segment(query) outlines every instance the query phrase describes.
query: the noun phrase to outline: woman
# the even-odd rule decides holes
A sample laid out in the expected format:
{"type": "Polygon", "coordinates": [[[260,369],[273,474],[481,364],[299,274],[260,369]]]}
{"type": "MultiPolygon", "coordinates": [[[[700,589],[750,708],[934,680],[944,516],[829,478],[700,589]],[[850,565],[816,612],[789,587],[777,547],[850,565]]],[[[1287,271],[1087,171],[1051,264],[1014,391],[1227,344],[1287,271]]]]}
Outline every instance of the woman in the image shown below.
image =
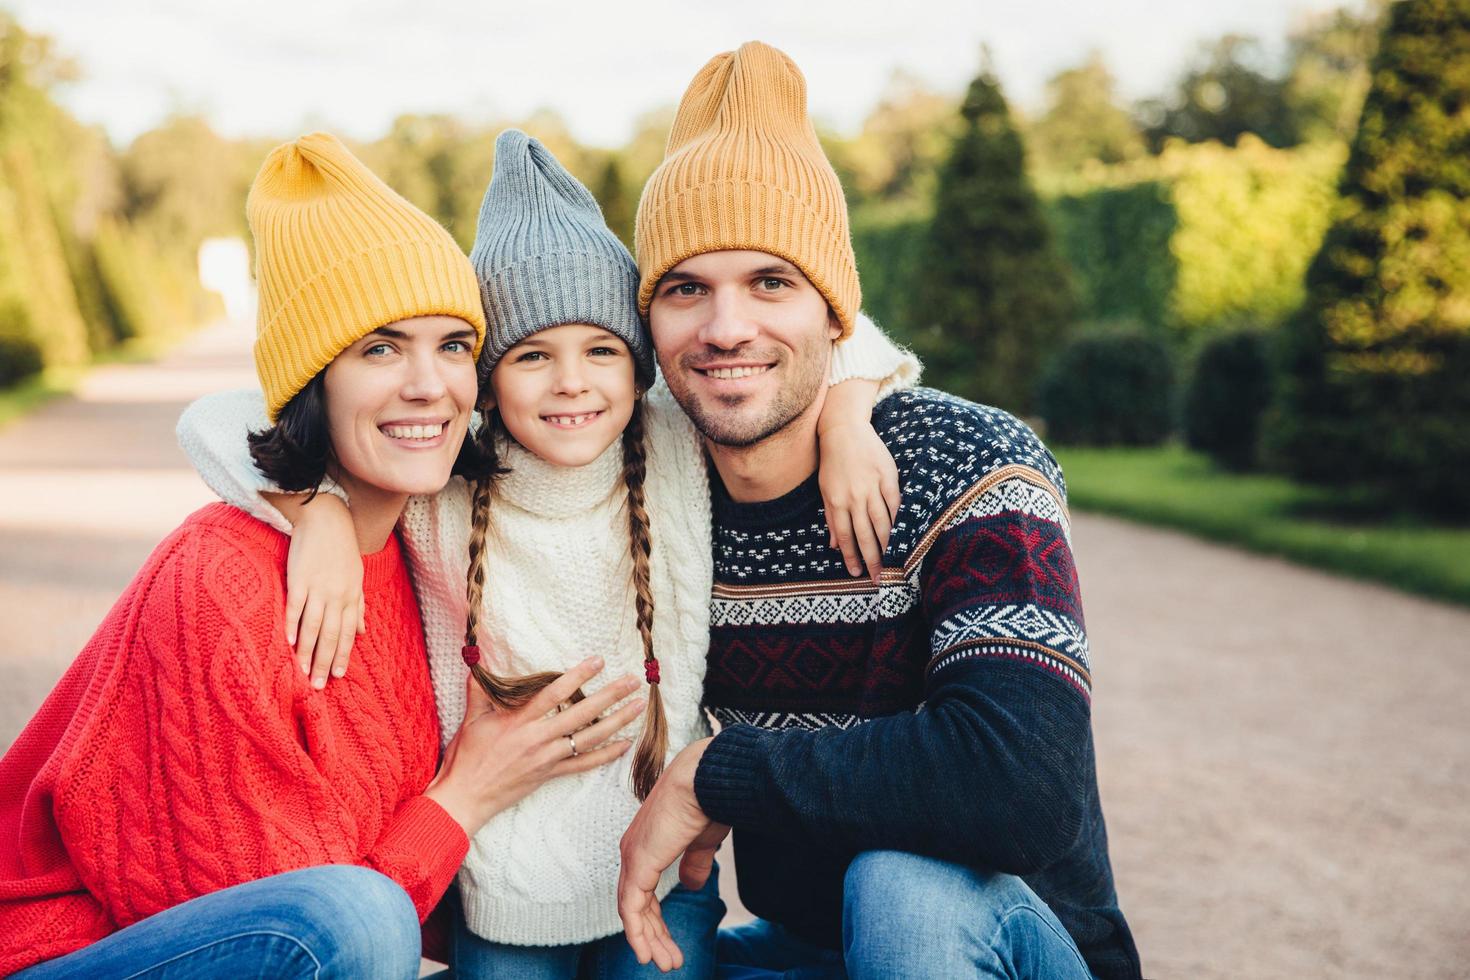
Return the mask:
{"type": "MultiPolygon", "coordinates": [[[[515,707],[590,651],[643,675],[649,705],[632,758],[546,787],[497,815],[475,838],[460,878],[451,964],[460,978],[651,975],[656,968],[639,965],[622,936],[615,900],[620,836],[669,755],[709,732],[700,705],[707,648],[711,565],[709,493],[700,439],[664,387],[654,387],[654,351],[636,306],[637,269],[632,257],[605,225],[592,195],[538,142],[513,129],[500,135],[472,255],[488,315],[481,447],[499,466],[410,503],[402,524],[423,613],[441,718],[454,716],[464,696],[466,665],[503,710],[515,707]]],[[[268,488],[240,452],[251,418],[247,399],[221,394],[196,403],[180,422],[181,439],[208,481],[228,500],[269,519],[279,519],[258,494],[268,488]]],[[[866,322],[831,372],[834,383],[863,377],[832,397],[830,424],[847,413],[864,428],[879,380],[912,377],[914,364],[866,322]]],[[[714,933],[723,912],[714,880],[695,893],[680,887],[671,872],[659,889],[663,913],[686,955],[684,976],[712,974],[714,933]]],[[[292,547],[351,554],[351,541],[331,526],[340,504],[325,498],[305,506],[283,504],[298,519],[292,547]]],[[[850,458],[824,459],[825,470],[871,472],[871,463],[850,458]]],[[[760,283],[776,300],[783,283],[760,283]]]]}
{"type": "Polygon", "coordinates": [[[547,713],[600,666],[585,661],[519,712],[492,712],[484,695],[471,691],[463,722],[438,767],[439,732],[417,605],[394,528],[410,495],[436,492],[454,472],[478,475],[484,463],[463,444],[476,396],[476,359],[485,331],[474,271],[445,231],[374,177],[333,137],[318,133],[275,149],[254,182],[247,209],[257,248],[261,297],[256,362],[272,425],[252,446],[257,466],[285,485],[308,490],[329,474],[353,495],[353,541],[364,565],[365,628],[355,669],[329,690],[312,688],[284,640],[286,536],[223,504],[199,510],[159,546],[0,764],[0,975],[18,971],[29,980],[78,975],[414,977],[419,963],[418,926],[438,903],[481,825],[549,778],[604,765],[629,747],[609,738],[641,712],[637,701],[597,719],[637,684],[615,681],[563,714],[547,713]],[[575,731],[579,752],[572,758],[566,737],[575,731]]]}

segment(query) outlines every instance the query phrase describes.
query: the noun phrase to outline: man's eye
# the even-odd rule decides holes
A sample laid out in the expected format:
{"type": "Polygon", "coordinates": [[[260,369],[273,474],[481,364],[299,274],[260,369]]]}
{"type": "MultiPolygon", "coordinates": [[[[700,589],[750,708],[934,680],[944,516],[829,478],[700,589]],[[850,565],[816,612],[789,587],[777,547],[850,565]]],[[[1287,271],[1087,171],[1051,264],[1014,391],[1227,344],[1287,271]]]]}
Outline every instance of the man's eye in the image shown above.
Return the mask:
{"type": "Polygon", "coordinates": [[[451,353],[468,353],[473,349],[466,341],[457,340],[448,342],[444,346],[444,350],[451,353]]]}
{"type": "Polygon", "coordinates": [[[767,277],[760,281],[762,289],[766,291],[775,291],[781,289],[786,285],[785,281],[777,278],[767,277]]]}
{"type": "Polygon", "coordinates": [[[676,284],[668,291],[667,295],[690,296],[698,295],[701,288],[700,284],[686,282],[676,284]]]}

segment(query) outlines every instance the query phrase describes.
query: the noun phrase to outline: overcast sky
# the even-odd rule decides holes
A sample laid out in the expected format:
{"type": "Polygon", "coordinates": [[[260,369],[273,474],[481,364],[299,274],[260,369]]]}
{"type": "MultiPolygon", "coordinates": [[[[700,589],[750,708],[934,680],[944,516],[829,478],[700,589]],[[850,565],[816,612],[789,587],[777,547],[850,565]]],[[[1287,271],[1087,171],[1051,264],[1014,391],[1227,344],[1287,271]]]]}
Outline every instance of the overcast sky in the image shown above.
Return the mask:
{"type": "Polygon", "coordinates": [[[1164,93],[1201,41],[1229,32],[1259,35],[1279,53],[1288,29],[1303,16],[1339,5],[1324,0],[911,0],[901,5],[865,0],[566,0],[509,4],[493,0],[0,0],[30,30],[51,35],[83,71],[83,80],[67,86],[60,97],[82,120],[104,124],[116,141],[125,142],[175,111],[202,112],[222,134],[289,137],[307,128],[328,128],[364,140],[383,134],[392,118],[403,112],[451,112],[475,121],[519,119],[542,107],[557,110],[582,142],[615,147],[627,139],[640,112],[677,101],[690,77],[712,55],[754,38],[777,45],[794,58],[808,78],[810,104],[819,120],[841,131],[853,131],[874,104],[895,69],[903,69],[942,91],[958,92],[975,72],[985,44],[1012,101],[1024,107],[1039,106],[1047,77],[1100,48],[1129,100],[1164,93]]]}

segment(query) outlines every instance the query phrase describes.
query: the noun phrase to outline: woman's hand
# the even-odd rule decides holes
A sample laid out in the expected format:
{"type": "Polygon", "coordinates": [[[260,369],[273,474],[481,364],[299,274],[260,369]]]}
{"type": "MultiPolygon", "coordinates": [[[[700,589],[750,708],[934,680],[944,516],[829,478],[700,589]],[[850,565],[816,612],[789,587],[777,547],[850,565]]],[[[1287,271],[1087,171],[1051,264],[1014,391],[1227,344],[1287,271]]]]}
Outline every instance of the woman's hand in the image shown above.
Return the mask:
{"type": "Polygon", "coordinates": [[[605,765],[623,754],[631,744],[628,740],[609,741],[613,735],[639,715],[647,706],[643,698],[632,701],[604,718],[600,714],[639,687],[638,679],[628,674],[562,711],[556,708],[603,668],[602,658],[593,657],[572,668],[519,709],[499,712],[473,677],[468,675],[464,722],[446,748],[440,771],[423,794],[439,803],[472,836],[494,816],[551,779],[605,765]]]}
{"type": "Polygon", "coordinates": [[[829,546],[840,549],[850,575],[860,575],[864,565],[875,584],[879,581],[884,551],[901,502],[897,468],[891,453],[869,423],[878,383],[854,379],[830,388],[818,424],[820,459],[818,480],[829,527],[829,546]]]}
{"type": "Polygon", "coordinates": [[[300,494],[265,494],[294,526],[288,556],[285,625],[287,642],[295,648],[302,673],[310,673],[313,688],[324,688],[329,674],[338,678],[345,674],[355,636],[365,630],[365,608],[362,587],[363,565],[349,509],[339,498],[320,492],[307,503],[300,494]]]}

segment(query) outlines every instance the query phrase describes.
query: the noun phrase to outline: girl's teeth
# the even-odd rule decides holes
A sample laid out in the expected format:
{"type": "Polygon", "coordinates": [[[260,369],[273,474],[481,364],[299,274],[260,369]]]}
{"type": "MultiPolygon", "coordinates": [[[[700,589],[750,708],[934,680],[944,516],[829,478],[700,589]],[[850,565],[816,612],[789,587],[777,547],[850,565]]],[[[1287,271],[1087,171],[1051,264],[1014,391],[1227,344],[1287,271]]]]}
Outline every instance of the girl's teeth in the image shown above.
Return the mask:
{"type": "Polygon", "coordinates": [[[403,439],[424,440],[435,438],[442,433],[444,427],[442,423],[428,425],[394,426],[385,426],[382,431],[391,438],[403,439]]]}
{"type": "Polygon", "coordinates": [[[712,369],[708,372],[711,377],[718,379],[737,379],[752,376],[764,372],[767,366],[749,366],[747,367],[721,368],[712,369]]]}
{"type": "Polygon", "coordinates": [[[579,425],[596,417],[597,413],[588,413],[574,416],[548,416],[548,420],[554,424],[564,426],[574,426],[579,425]]]}

